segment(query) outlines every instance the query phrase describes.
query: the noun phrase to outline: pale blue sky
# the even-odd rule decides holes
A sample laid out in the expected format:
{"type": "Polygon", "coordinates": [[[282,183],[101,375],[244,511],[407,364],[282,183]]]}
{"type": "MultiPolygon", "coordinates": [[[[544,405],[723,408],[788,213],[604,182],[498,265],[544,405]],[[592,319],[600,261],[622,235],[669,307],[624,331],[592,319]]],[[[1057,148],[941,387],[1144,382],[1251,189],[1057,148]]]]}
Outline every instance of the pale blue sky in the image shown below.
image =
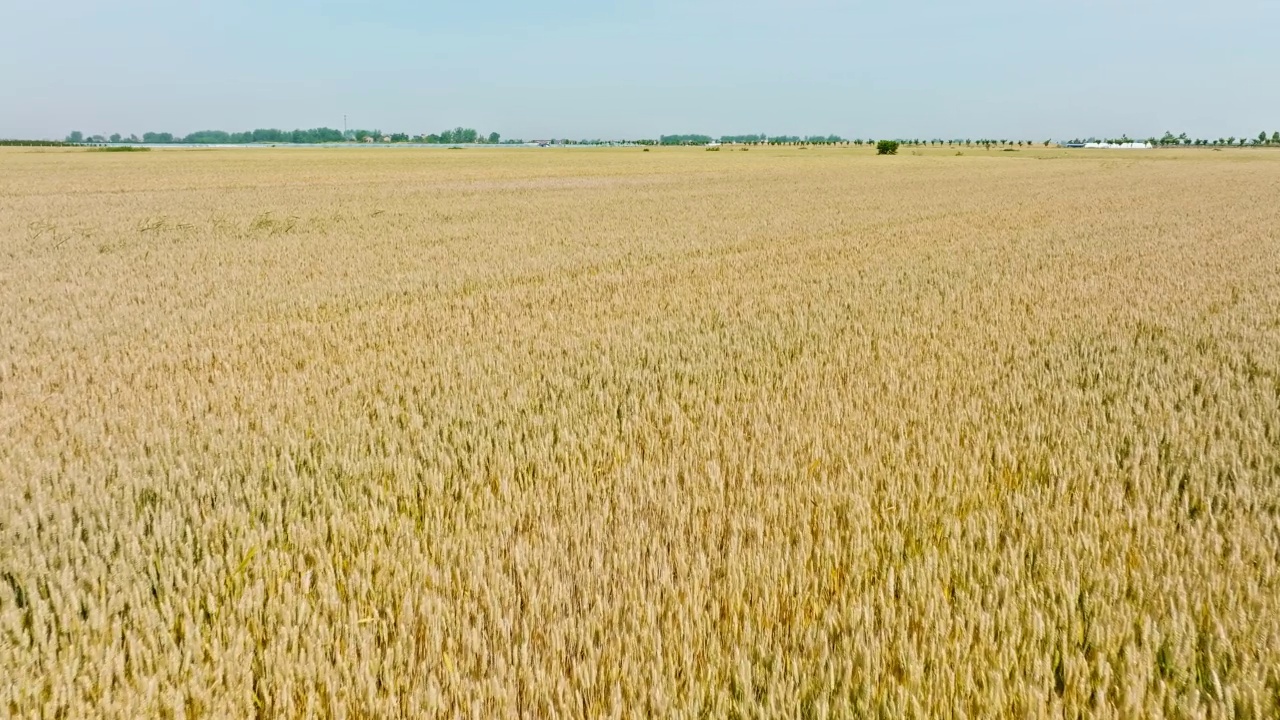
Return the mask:
{"type": "Polygon", "coordinates": [[[1169,130],[1208,137],[1280,131],[1280,0],[1126,2],[1001,0],[853,3],[830,0],[660,0],[443,3],[388,0],[367,3],[251,1],[173,3],[143,0],[7,3],[0,26],[0,137],[61,137],[74,128],[90,133],[341,126],[345,112],[354,126],[416,133],[463,125],[512,137],[651,137],[666,133],[839,134],[848,137],[1005,137],[1037,140],[1085,135],[1150,135],[1169,130]]]}

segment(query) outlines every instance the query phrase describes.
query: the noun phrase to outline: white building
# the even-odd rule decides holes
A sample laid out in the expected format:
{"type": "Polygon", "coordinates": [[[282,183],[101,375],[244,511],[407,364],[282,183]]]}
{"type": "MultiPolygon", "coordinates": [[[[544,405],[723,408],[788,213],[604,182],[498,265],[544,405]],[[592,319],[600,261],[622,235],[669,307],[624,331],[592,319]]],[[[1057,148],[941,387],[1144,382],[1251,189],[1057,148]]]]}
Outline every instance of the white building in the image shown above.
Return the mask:
{"type": "Polygon", "coordinates": [[[1152,145],[1146,142],[1110,143],[1106,143],[1092,142],[1083,144],[1083,148],[1119,149],[1152,149],[1152,145]]]}

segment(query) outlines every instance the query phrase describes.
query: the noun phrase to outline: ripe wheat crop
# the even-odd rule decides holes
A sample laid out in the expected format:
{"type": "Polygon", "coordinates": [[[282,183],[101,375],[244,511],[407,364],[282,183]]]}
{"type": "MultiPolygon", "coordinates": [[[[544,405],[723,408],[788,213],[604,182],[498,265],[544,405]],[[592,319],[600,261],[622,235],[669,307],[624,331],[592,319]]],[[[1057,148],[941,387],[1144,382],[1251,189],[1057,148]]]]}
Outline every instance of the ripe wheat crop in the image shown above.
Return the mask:
{"type": "Polygon", "coordinates": [[[738,153],[660,150],[239,150],[98,154],[75,151],[0,150],[0,714],[48,718],[1161,717],[1276,717],[1280,708],[1280,159],[1264,153],[1069,154],[1059,150],[875,157],[871,149],[759,149],[738,153]]]}

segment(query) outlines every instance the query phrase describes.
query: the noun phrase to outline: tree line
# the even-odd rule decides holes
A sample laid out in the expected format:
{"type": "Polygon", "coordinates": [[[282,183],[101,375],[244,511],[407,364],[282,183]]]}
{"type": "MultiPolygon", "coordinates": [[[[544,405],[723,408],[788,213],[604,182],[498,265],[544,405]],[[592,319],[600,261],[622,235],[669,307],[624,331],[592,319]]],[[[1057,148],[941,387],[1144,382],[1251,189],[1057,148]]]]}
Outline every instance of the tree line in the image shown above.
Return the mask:
{"type": "Polygon", "coordinates": [[[697,134],[674,134],[660,136],[657,144],[664,145],[706,145],[715,142],[726,144],[742,144],[761,145],[765,144],[780,145],[807,144],[830,145],[846,143],[845,139],[837,135],[831,135],[791,136],[787,135],[769,136],[765,134],[730,135],[722,135],[717,138],[709,135],[697,134]]]}
{"type": "MultiPolygon", "coordinates": [[[[1172,132],[1166,131],[1162,137],[1150,137],[1145,140],[1149,145],[1166,147],[1173,146],[1209,147],[1230,146],[1280,146],[1280,131],[1274,131],[1269,135],[1264,130],[1255,137],[1243,136],[1238,138],[1234,136],[1215,138],[1190,138],[1185,132],[1175,136],[1172,132]]],[[[1119,138],[1110,138],[1100,139],[1096,137],[1078,138],[1065,142],[1069,144],[1080,144],[1097,142],[1119,144],[1143,141],[1131,139],[1126,135],[1119,138]]]]}
{"type": "MultiPolygon", "coordinates": [[[[718,138],[702,134],[661,135],[657,144],[666,145],[705,145],[717,142],[728,144],[775,145],[877,145],[877,139],[846,139],[836,135],[822,136],[798,136],[754,134],[744,135],[723,135],[718,138]]],[[[1176,136],[1167,131],[1161,138],[1151,137],[1145,141],[1154,146],[1280,146],[1280,130],[1269,134],[1264,131],[1253,137],[1227,137],[1215,139],[1191,139],[1184,133],[1176,136]]],[[[1034,141],[1003,138],[954,138],[948,139],[890,138],[901,146],[931,146],[994,147],[1028,147],[1036,145],[1034,141]]],[[[1142,142],[1126,137],[1102,139],[1094,137],[1057,142],[1065,144],[1078,144],[1090,142],[1125,143],[1142,142]]],[[[1047,147],[1056,141],[1046,140],[1042,144],[1047,147]]]]}
{"type": "MultiPolygon", "coordinates": [[[[831,145],[854,146],[874,146],[885,139],[865,138],[847,139],[837,135],[812,135],[808,136],[780,135],[770,136],[761,134],[747,135],[725,135],[715,138],[707,135],[685,134],[683,135],[662,135],[657,143],[650,141],[637,141],[641,144],[686,145],[704,145],[716,142],[727,144],[771,145],[831,145]]],[[[895,138],[891,140],[901,146],[964,146],[968,147],[981,146],[991,147],[1008,146],[1031,146],[1035,144],[1032,140],[990,139],[944,139],[895,138]]],[[[1043,145],[1050,145],[1053,141],[1046,140],[1043,145]]]]}
{"type": "Polygon", "coordinates": [[[39,140],[30,140],[0,139],[0,146],[42,147],[66,147],[78,145],[75,143],[71,143],[63,141],[39,140]]]}
{"type": "Polygon", "coordinates": [[[436,144],[497,144],[501,142],[501,134],[494,132],[484,135],[474,129],[459,127],[435,133],[412,135],[405,133],[384,133],[380,130],[357,129],[344,131],[325,127],[308,129],[285,130],[273,128],[261,128],[250,131],[232,132],[217,130],[201,130],[183,136],[165,132],[146,132],[140,137],[135,134],[126,136],[116,133],[109,136],[99,135],[86,135],[80,131],[72,131],[64,141],[72,144],[93,143],[190,144],[231,144],[276,143],[310,144],[352,142],[412,142],[436,144]]]}
{"type": "MultiPolygon", "coordinates": [[[[277,143],[308,144],[354,142],[371,142],[445,144],[524,144],[523,140],[503,140],[496,131],[485,135],[472,128],[458,127],[437,132],[414,135],[361,129],[343,131],[325,127],[288,130],[264,128],[240,132],[201,130],[182,136],[166,132],[147,132],[140,135],[87,135],[80,131],[71,132],[61,144],[104,144],[108,143],[169,144],[232,144],[277,143]]],[[[734,135],[678,134],[662,135],[658,138],[620,141],[550,139],[543,144],[574,145],[630,144],[641,145],[708,145],[713,143],[759,145],[876,145],[877,139],[847,139],[837,135],[769,135],[761,133],[734,135]]],[[[1177,135],[1167,131],[1162,137],[1147,137],[1146,142],[1154,146],[1208,146],[1213,147],[1280,146],[1280,130],[1269,133],[1262,131],[1255,137],[1190,138],[1185,132],[1177,135]]],[[[1031,140],[954,138],[949,139],[891,138],[902,146],[1019,147],[1035,145],[1031,140]]],[[[1059,142],[1065,144],[1081,144],[1091,142],[1128,143],[1138,141],[1125,136],[1118,138],[1078,138],[1059,142]]],[[[60,141],[32,141],[2,140],[4,144],[58,143],[60,141]]],[[[1047,146],[1055,142],[1047,140],[1042,143],[1047,146]]]]}

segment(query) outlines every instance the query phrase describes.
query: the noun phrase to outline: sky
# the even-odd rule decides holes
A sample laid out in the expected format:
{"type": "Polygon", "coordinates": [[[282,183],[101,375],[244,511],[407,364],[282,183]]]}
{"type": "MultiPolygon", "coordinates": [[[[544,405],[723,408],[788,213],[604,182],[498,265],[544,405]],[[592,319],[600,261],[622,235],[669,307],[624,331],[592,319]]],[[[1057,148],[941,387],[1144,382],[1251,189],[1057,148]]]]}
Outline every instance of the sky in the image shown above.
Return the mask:
{"type": "Polygon", "coordinates": [[[845,137],[998,138],[1033,140],[1188,133],[1193,137],[1255,136],[1280,130],[1280,0],[1161,1],[923,0],[871,3],[824,0],[622,0],[455,3],[389,0],[367,2],[242,0],[169,2],[67,0],[8,4],[0,30],[0,138],[61,138],[74,129],[94,134],[313,127],[361,128],[418,134],[459,126],[528,139],[642,138],[668,134],[837,134],[845,137]]]}

